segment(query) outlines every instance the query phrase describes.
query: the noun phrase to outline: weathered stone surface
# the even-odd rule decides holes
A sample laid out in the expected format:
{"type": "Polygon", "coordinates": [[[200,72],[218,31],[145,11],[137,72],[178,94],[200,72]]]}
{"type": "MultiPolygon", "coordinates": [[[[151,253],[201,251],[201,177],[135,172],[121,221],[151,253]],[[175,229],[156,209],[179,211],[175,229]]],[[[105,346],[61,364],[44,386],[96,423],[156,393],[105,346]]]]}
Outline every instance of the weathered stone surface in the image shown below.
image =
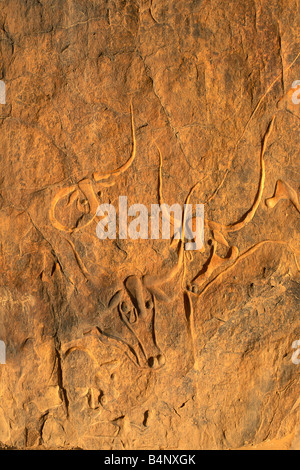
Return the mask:
{"type": "Polygon", "coordinates": [[[0,104],[0,339],[6,343],[6,364],[0,364],[0,443],[2,447],[56,449],[178,449],[299,448],[299,365],[292,361],[294,342],[300,340],[299,299],[300,240],[299,235],[299,109],[296,79],[300,81],[299,4],[296,0],[229,0],[15,0],[0,0],[0,78],[6,83],[6,104],[0,104]],[[160,202],[184,204],[191,188],[199,181],[190,201],[205,204],[205,246],[201,252],[184,252],[181,240],[170,246],[170,240],[98,240],[95,211],[100,202],[118,204],[119,195],[127,195],[128,202],[149,205],[160,202]]]}

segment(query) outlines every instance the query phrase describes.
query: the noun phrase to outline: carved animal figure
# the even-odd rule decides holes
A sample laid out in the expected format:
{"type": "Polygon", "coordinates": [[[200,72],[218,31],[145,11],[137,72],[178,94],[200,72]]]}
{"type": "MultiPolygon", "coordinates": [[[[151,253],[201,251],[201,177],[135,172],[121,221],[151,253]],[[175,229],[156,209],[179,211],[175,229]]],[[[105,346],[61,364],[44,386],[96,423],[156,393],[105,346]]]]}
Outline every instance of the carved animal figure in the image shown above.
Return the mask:
{"type": "MultiPolygon", "coordinates": [[[[157,302],[169,300],[161,287],[167,283],[174,280],[178,274],[182,274],[182,290],[190,310],[187,314],[188,327],[191,334],[194,330],[191,298],[190,293],[200,296],[220,275],[235,266],[238,261],[243,259],[264,243],[279,243],[288,245],[287,243],[269,240],[261,241],[240,255],[237,246],[231,246],[227,239],[229,234],[241,230],[252,221],[262,200],[265,182],[265,163],[264,158],[270,136],[274,127],[275,114],[271,120],[263,137],[259,160],[260,174],[257,193],[250,209],[236,222],[227,225],[205,218],[205,228],[210,231],[212,238],[212,247],[210,257],[197,274],[190,282],[186,282],[186,256],[184,250],[185,234],[183,221],[176,221],[167,214],[163,214],[174,225],[183,227],[180,239],[177,244],[178,256],[177,263],[166,272],[159,274],[147,274],[141,278],[134,275],[127,277],[123,283],[123,287],[115,292],[105,307],[104,311],[99,314],[99,320],[90,331],[95,331],[99,334],[124,345],[126,354],[139,367],[149,367],[157,370],[165,364],[165,358],[157,344],[155,326],[156,306],[157,302]],[[223,258],[217,254],[218,243],[228,248],[227,255],[223,258]]],[[[136,147],[132,106],[131,109],[131,119],[133,144],[132,153],[128,161],[119,168],[109,173],[103,174],[96,172],[89,178],[85,178],[75,185],[62,189],[55,197],[52,202],[49,215],[53,226],[62,231],[73,233],[86,227],[94,220],[99,203],[96,194],[95,185],[110,186],[114,184],[116,178],[130,167],[135,157],[136,147]],[[85,214],[89,214],[90,218],[86,223],[68,228],[64,226],[57,220],[55,212],[57,206],[61,199],[70,196],[69,204],[77,201],[78,208],[85,214]],[[85,200],[80,202],[80,192],[85,196],[85,200]],[[84,205],[89,206],[85,210],[84,205]]],[[[297,194],[289,184],[278,180],[274,196],[266,200],[267,207],[272,208],[282,199],[289,199],[299,212],[299,202],[297,194]]],[[[254,117],[266,96],[281,77],[281,74],[270,86],[258,103],[249,120],[239,141],[241,140],[249,123],[254,117]]],[[[159,174],[159,202],[163,205],[162,184],[162,155],[158,148],[160,157],[159,174]]],[[[184,203],[188,204],[193,193],[199,184],[199,181],[191,189],[184,203]]],[[[214,192],[212,198],[216,195],[224,180],[214,192]]],[[[286,68],[290,69],[300,55],[286,68]]]]}
{"type": "MultiPolygon", "coordinates": [[[[162,298],[155,288],[150,285],[146,285],[145,279],[133,275],[126,278],[123,284],[123,288],[117,291],[111,298],[107,307],[107,315],[99,314],[99,324],[95,327],[99,333],[124,345],[127,356],[139,367],[149,367],[153,369],[161,368],[165,363],[165,358],[158,345],[156,337],[155,320],[157,313],[157,300],[162,298]],[[106,321],[103,319],[106,315],[106,321]]],[[[163,301],[167,297],[163,295],[163,301]]]]}

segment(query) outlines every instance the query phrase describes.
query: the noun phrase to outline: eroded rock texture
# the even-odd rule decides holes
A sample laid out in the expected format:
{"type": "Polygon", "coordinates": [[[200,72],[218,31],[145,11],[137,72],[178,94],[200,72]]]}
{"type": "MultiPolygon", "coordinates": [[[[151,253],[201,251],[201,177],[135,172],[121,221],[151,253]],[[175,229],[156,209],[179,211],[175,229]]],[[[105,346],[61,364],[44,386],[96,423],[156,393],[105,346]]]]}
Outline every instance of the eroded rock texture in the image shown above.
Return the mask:
{"type": "Polygon", "coordinates": [[[0,78],[6,83],[6,104],[0,105],[0,339],[6,343],[6,364],[0,364],[0,445],[17,448],[160,449],[299,448],[299,366],[293,344],[300,339],[299,302],[300,243],[299,238],[299,83],[300,77],[299,2],[293,0],[66,0],[0,0],[0,78]],[[169,240],[98,240],[95,211],[100,202],[118,205],[119,195],[127,195],[129,204],[184,203],[194,184],[199,182],[190,195],[190,203],[205,203],[205,245],[202,251],[186,253],[181,239],[171,245],[169,240]]]}

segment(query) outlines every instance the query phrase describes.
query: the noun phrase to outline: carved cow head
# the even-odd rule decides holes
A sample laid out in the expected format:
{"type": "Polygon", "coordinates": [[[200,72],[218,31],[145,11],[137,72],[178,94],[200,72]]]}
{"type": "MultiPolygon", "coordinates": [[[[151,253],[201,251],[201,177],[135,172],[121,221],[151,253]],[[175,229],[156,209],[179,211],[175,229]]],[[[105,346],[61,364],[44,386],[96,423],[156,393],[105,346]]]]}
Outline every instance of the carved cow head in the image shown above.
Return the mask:
{"type": "Polygon", "coordinates": [[[117,290],[110,299],[107,308],[107,313],[105,316],[100,314],[97,328],[100,333],[106,337],[118,342],[123,346],[128,357],[134,362],[136,366],[144,368],[159,369],[165,364],[165,358],[157,343],[156,336],[156,327],[155,323],[157,312],[157,300],[169,300],[165,294],[161,294],[156,288],[149,285],[147,275],[142,278],[135,275],[131,275],[125,279],[122,288],[117,290]]]}
{"type": "Polygon", "coordinates": [[[161,270],[160,275],[145,275],[141,277],[134,275],[127,276],[123,282],[117,281],[113,274],[109,277],[104,275],[99,286],[100,296],[98,300],[101,307],[93,318],[88,320],[89,327],[94,327],[85,333],[96,330],[102,339],[104,338],[121,348],[137,367],[159,369],[165,364],[165,358],[157,343],[156,332],[157,305],[161,302],[168,302],[172,299],[164,292],[162,287],[174,279],[181,270],[183,261],[183,244],[182,239],[179,243],[178,260],[176,264],[166,270],[161,270]]]}

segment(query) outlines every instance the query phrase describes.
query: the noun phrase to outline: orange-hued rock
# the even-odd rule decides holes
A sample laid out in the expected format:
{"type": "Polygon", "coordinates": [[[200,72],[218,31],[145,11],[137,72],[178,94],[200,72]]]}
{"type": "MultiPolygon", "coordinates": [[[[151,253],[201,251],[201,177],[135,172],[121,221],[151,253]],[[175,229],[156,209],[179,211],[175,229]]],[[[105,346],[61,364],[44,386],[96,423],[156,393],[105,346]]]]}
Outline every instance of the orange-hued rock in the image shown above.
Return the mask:
{"type": "Polygon", "coordinates": [[[5,104],[0,104],[0,342],[0,387],[0,448],[29,449],[299,449],[300,320],[299,316],[300,282],[299,192],[300,96],[299,3],[295,0],[227,1],[185,0],[0,0],[0,78],[5,84],[5,104]],[[123,239],[116,225],[117,239],[99,240],[96,230],[99,219],[98,204],[113,203],[119,216],[119,196],[128,196],[128,207],[138,202],[150,209],[152,204],[205,204],[204,247],[198,251],[185,251],[185,239],[123,239]]]}

